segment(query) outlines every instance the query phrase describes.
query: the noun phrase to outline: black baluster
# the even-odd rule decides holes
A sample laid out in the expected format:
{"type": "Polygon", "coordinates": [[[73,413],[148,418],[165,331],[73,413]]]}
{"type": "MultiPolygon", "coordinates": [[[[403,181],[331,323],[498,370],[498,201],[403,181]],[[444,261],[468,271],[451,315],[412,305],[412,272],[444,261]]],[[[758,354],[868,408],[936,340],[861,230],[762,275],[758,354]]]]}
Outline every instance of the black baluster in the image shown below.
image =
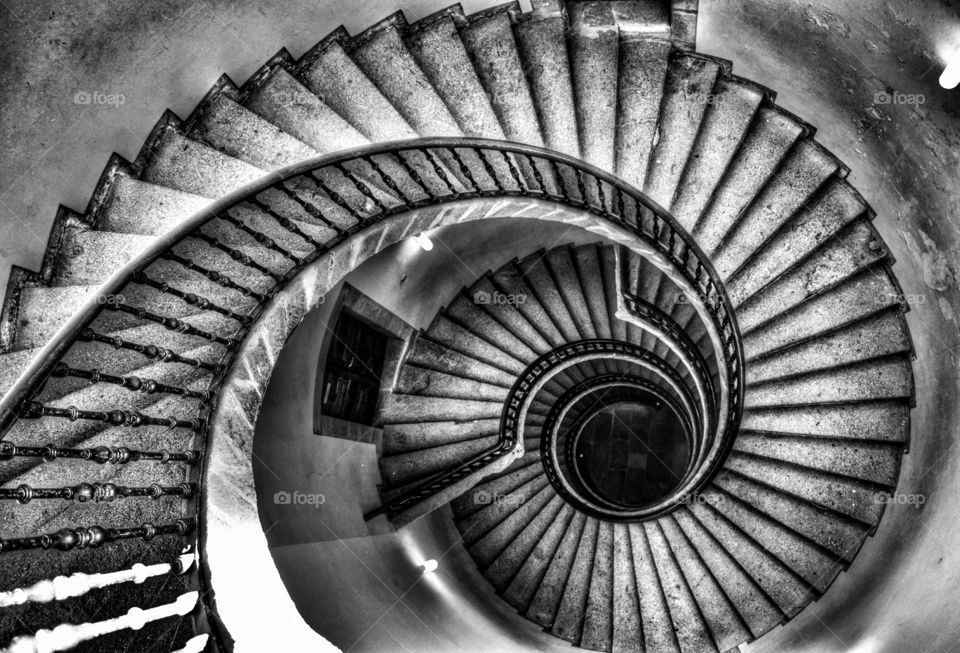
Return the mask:
{"type": "MultiPolygon", "coordinates": [[[[546,159],[549,161],[550,167],[556,181],[558,193],[557,197],[570,201],[570,197],[566,185],[565,177],[562,176],[559,164],[555,161],[551,159],[546,159]]],[[[538,182],[543,189],[544,194],[549,196],[545,186],[543,185],[542,180],[538,179],[538,182]]],[[[533,169],[536,169],[535,164],[533,169]]]]}
{"type": "Polygon", "coordinates": [[[182,387],[165,384],[152,379],[146,379],[136,376],[117,376],[103,373],[98,369],[85,370],[71,367],[61,362],[56,364],[50,375],[61,378],[70,377],[89,380],[92,384],[103,383],[118,385],[132,391],[148,394],[162,393],[206,400],[211,399],[211,393],[207,391],[197,391],[182,387]]]}
{"type": "Polygon", "coordinates": [[[143,320],[151,321],[159,324],[168,330],[188,335],[200,337],[223,345],[232,350],[239,346],[239,339],[222,337],[206,331],[199,329],[188,323],[173,317],[167,317],[152,313],[140,307],[135,307],[122,303],[109,303],[104,306],[109,310],[131,314],[143,320]]]}
{"type": "Polygon", "coordinates": [[[603,182],[596,176],[597,195],[598,193],[599,207],[605,212],[607,212],[606,200],[605,193],[603,189],[603,182]]]}
{"type": "MultiPolygon", "coordinates": [[[[334,221],[326,217],[320,208],[305,199],[298,193],[289,188],[283,183],[279,183],[274,187],[302,208],[307,214],[323,223],[326,227],[331,229],[339,236],[345,235],[346,230],[334,221]]],[[[276,213],[273,209],[256,197],[252,197],[248,201],[255,205],[258,209],[267,213],[281,224],[292,231],[283,221],[292,222],[276,213]]],[[[297,229],[296,233],[319,248],[323,246],[297,229]]],[[[343,207],[347,210],[353,212],[347,207],[343,207]]],[[[338,194],[338,199],[342,199],[338,194]]]]}
{"type": "Polygon", "coordinates": [[[95,411],[81,410],[74,406],[65,408],[46,406],[37,401],[27,401],[20,413],[22,418],[32,419],[44,417],[54,417],[66,419],[72,422],[79,419],[102,422],[115,426],[121,426],[135,428],[143,426],[166,426],[170,428],[184,428],[196,431],[202,430],[206,423],[204,419],[196,418],[187,420],[174,417],[164,418],[154,417],[138,412],[121,410],[105,411],[95,411]]]}
{"type": "Polygon", "coordinates": [[[164,449],[159,451],[143,451],[120,447],[101,446],[90,448],[63,448],[52,444],[36,447],[16,445],[8,441],[0,441],[0,461],[7,461],[15,457],[42,458],[44,462],[50,462],[58,458],[78,459],[103,464],[125,464],[130,462],[149,461],[164,464],[175,462],[194,464],[200,459],[200,452],[196,450],[173,452],[164,449]]]}
{"type": "Polygon", "coordinates": [[[230,258],[247,267],[249,267],[279,282],[284,280],[284,276],[273,271],[258,262],[254,260],[248,255],[221,242],[216,238],[208,235],[198,229],[187,236],[199,240],[227,254],[230,258]]]}
{"type": "Polygon", "coordinates": [[[370,213],[386,213],[387,209],[383,203],[363,180],[358,177],[342,163],[337,163],[333,165],[347,180],[351,182],[359,193],[365,197],[376,207],[377,211],[370,213]]]}
{"type": "Polygon", "coordinates": [[[430,163],[436,175],[447,187],[451,194],[456,194],[456,186],[451,180],[451,175],[446,171],[446,166],[441,164],[437,159],[436,153],[430,150],[423,150],[427,159],[430,163]]]}
{"type": "Polygon", "coordinates": [[[414,202],[399,186],[392,176],[386,173],[376,159],[372,156],[368,156],[361,159],[370,165],[372,169],[376,172],[384,183],[394,194],[397,199],[401,200],[406,204],[413,204],[414,202]]]}
{"type": "Polygon", "coordinates": [[[265,301],[267,296],[248,287],[237,283],[228,278],[225,274],[211,270],[197,264],[189,258],[184,257],[172,252],[166,252],[160,256],[165,259],[176,263],[187,269],[198,273],[222,287],[236,291],[244,296],[253,298],[259,302],[265,301]]]}
{"type": "Polygon", "coordinates": [[[251,323],[252,317],[240,314],[219,305],[202,296],[193,293],[189,293],[169,285],[168,283],[153,279],[143,271],[134,275],[133,282],[151,287],[161,292],[178,298],[189,305],[198,307],[202,310],[212,311],[245,325],[251,323]]]}
{"type": "Polygon", "coordinates": [[[52,499],[73,500],[79,503],[105,503],[127,498],[149,498],[154,500],[169,496],[188,498],[196,494],[197,487],[196,483],[184,483],[174,486],[163,486],[156,484],[144,487],[123,486],[110,483],[93,482],[57,488],[36,488],[28,484],[22,484],[13,488],[0,488],[0,500],[15,500],[22,504],[27,504],[34,500],[52,499]]]}
{"type": "Polygon", "coordinates": [[[577,185],[578,193],[580,197],[580,202],[588,208],[590,203],[588,199],[587,193],[582,171],[578,168],[574,168],[574,174],[577,185]]]}
{"type": "Polygon", "coordinates": [[[68,528],[52,533],[29,537],[0,539],[0,553],[17,550],[40,549],[57,549],[63,551],[69,551],[75,549],[96,548],[113,541],[138,538],[149,541],[158,536],[167,535],[185,536],[196,528],[196,520],[192,518],[184,518],[168,524],[156,525],[146,523],[134,528],[116,528],[97,526],[88,526],[68,528]]]}
{"type": "Polygon", "coordinates": [[[218,218],[251,236],[259,245],[276,252],[293,262],[295,266],[300,267],[304,265],[307,261],[303,258],[293,253],[277,243],[274,239],[228,213],[216,215],[218,218]]]}
{"type": "Polygon", "coordinates": [[[461,173],[469,182],[473,188],[467,191],[477,194],[481,193],[481,188],[474,178],[471,171],[464,161],[461,155],[454,146],[449,149],[461,173]]]}
{"type": "Polygon", "coordinates": [[[77,340],[91,342],[100,342],[112,346],[116,349],[123,348],[138,352],[149,359],[167,363],[179,363],[209,370],[218,374],[223,371],[224,365],[203,361],[193,358],[183,356],[169,349],[150,345],[145,345],[124,340],[115,336],[107,336],[96,332],[92,329],[85,329],[77,340]]]}
{"type": "Polygon", "coordinates": [[[516,184],[521,195],[525,196],[529,196],[530,192],[523,179],[523,176],[517,167],[514,156],[508,153],[502,153],[506,162],[512,178],[516,184]]]}
{"type": "Polygon", "coordinates": [[[397,152],[395,156],[401,166],[408,175],[417,185],[426,196],[430,197],[432,194],[420,174],[410,163],[405,156],[409,152],[397,152]]]}
{"type": "Polygon", "coordinates": [[[502,193],[506,191],[505,190],[493,166],[489,160],[487,154],[487,150],[480,149],[477,150],[478,156],[484,168],[485,173],[491,178],[497,190],[502,193]]]}

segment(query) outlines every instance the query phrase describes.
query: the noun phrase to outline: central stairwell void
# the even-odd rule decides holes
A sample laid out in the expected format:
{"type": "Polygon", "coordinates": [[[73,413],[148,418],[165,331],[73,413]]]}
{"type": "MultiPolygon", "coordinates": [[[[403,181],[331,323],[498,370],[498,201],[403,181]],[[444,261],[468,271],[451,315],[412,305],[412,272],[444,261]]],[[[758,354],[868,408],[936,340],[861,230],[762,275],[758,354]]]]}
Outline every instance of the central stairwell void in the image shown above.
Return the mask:
{"type": "MultiPolygon", "coordinates": [[[[464,550],[499,602],[548,635],[539,645],[606,651],[729,651],[783,624],[829,588],[882,518],[908,440],[913,391],[907,309],[868,204],[846,180],[846,167],[814,139],[814,128],[776,105],[774,92],[732,74],[732,64],[695,51],[696,2],[534,0],[532,12],[510,3],[467,16],[457,5],[409,25],[399,12],[355,36],[336,29],[297,61],[283,50],[241,86],[223,77],[187,119],[164,115],[134,162],[112,159],[85,213],[61,212],[41,271],[14,273],[3,308],[0,440],[0,629],[10,650],[163,650],[254,651],[327,647],[301,620],[268,554],[253,471],[255,428],[278,357],[296,327],[335,295],[352,272],[396,245],[469,226],[491,243],[514,223],[541,225],[539,242],[474,251],[475,266],[437,271],[464,281],[444,297],[421,296],[406,309],[421,322],[388,336],[368,326],[378,319],[404,321],[368,297],[330,326],[321,407],[330,424],[372,425],[378,430],[378,503],[364,515],[406,533],[424,518],[452,520],[464,550]],[[75,624],[124,616],[93,633],[75,624]],[[78,572],[116,576],[55,580],[78,572]]],[[[453,637],[450,650],[475,650],[453,637]]]]}

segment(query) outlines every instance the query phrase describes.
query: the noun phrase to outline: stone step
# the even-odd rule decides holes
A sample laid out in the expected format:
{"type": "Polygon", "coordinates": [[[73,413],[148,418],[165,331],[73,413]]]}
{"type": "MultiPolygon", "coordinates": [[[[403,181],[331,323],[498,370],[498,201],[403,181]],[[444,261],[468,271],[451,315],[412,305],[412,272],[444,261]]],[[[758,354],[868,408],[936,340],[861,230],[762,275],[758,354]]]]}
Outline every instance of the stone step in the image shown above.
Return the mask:
{"type": "Polygon", "coordinates": [[[511,14],[519,13],[519,6],[507,4],[470,15],[466,24],[460,27],[460,35],[507,140],[543,147],[544,142],[538,116],[513,32],[511,14]]]}
{"type": "Polygon", "coordinates": [[[411,395],[389,394],[384,396],[380,410],[380,420],[385,424],[407,424],[417,422],[469,421],[495,418],[499,417],[502,410],[502,402],[497,402],[436,397],[426,397],[411,395]]]}
{"type": "Polygon", "coordinates": [[[713,251],[770,178],[779,170],[780,162],[787,156],[795,142],[805,134],[806,128],[790,115],[773,107],[761,107],[748,133],[712,195],[711,200],[698,219],[692,234],[705,253],[713,251]]]}
{"type": "Polygon", "coordinates": [[[871,316],[824,335],[820,335],[757,357],[745,338],[744,348],[748,361],[746,380],[748,384],[757,383],[839,366],[900,353],[908,353],[911,349],[910,337],[903,315],[897,307],[871,316]]]}
{"type": "Polygon", "coordinates": [[[705,115],[713,99],[715,86],[722,71],[721,64],[712,59],[687,52],[676,51],[671,57],[667,71],[657,131],[658,137],[650,158],[648,172],[645,178],[644,191],[649,197],[662,206],[669,206],[686,166],[705,115]]]}
{"type": "MultiPolygon", "coordinates": [[[[470,549],[523,506],[546,489],[552,489],[546,476],[542,473],[534,476],[527,481],[507,492],[483,494],[485,490],[475,489],[473,492],[482,508],[465,519],[458,520],[457,525],[466,546],[470,549]]],[[[491,556],[480,561],[481,568],[485,567],[502,549],[499,549],[491,556]]]]}
{"type": "Polygon", "coordinates": [[[483,572],[485,577],[500,594],[509,588],[519,572],[539,546],[542,538],[549,536],[548,531],[561,517],[561,511],[566,504],[562,498],[554,493],[544,507],[527,521],[523,528],[504,550],[497,556],[483,572]]]}
{"type": "Polygon", "coordinates": [[[608,651],[612,647],[614,566],[613,556],[614,526],[613,522],[599,522],[595,552],[592,566],[588,596],[583,619],[583,630],[579,644],[581,648],[600,651],[608,651]]]}
{"type": "Polygon", "coordinates": [[[457,399],[474,399],[482,401],[505,401],[509,392],[510,386],[494,385],[444,372],[439,369],[430,369],[408,363],[401,369],[395,393],[457,399]]]}
{"type": "Polygon", "coordinates": [[[368,144],[370,140],[359,131],[283,67],[277,65],[269,74],[243,101],[243,105],[284,132],[322,154],[355,148],[368,144]]]}
{"type": "Polygon", "coordinates": [[[830,405],[777,407],[744,411],[741,429],[765,432],[800,434],[809,434],[817,437],[858,438],[869,440],[907,442],[909,435],[909,405],[900,401],[879,401],[830,405]]]}
{"type": "Polygon", "coordinates": [[[751,634],[733,605],[708,567],[677,523],[672,514],[656,520],[672,552],[672,556],[684,580],[684,584],[689,590],[707,627],[717,650],[722,651],[733,650],[740,644],[751,639],[751,634]]]}
{"type": "Polygon", "coordinates": [[[834,370],[814,372],[783,380],[778,380],[747,386],[743,406],[751,408],[805,404],[844,403],[868,400],[895,399],[908,399],[914,394],[910,361],[900,355],[854,364],[834,370]]]}
{"type": "Polygon", "coordinates": [[[643,523],[652,556],[666,601],[669,615],[673,623],[681,650],[700,651],[717,651],[705,621],[689,588],[660,525],[658,521],[649,521],[643,523]]]}
{"type": "Polygon", "coordinates": [[[662,651],[670,653],[680,653],[681,649],[675,628],[671,618],[665,595],[644,527],[641,523],[629,523],[628,528],[631,544],[633,566],[639,598],[640,613],[642,621],[643,639],[646,651],[662,651]]]}
{"type": "Polygon", "coordinates": [[[543,260],[553,281],[560,298],[574,322],[581,338],[590,339],[598,337],[595,325],[587,303],[587,298],[582,287],[581,274],[595,275],[597,270],[582,271],[576,267],[570,247],[552,249],[543,260]]]}
{"type": "Polygon", "coordinates": [[[746,136],[766,94],[765,90],[752,83],[737,78],[721,75],[716,84],[709,99],[707,109],[685,170],[670,202],[664,204],[685,229],[692,231],[746,136]]]}
{"type": "Polygon", "coordinates": [[[843,560],[852,561],[868,533],[868,529],[855,521],[831,511],[824,509],[733,472],[725,471],[716,478],[715,485],[725,493],[750,506],[783,526],[793,530],[843,560]]]}
{"type": "MultiPolygon", "coordinates": [[[[560,545],[572,522],[579,514],[573,507],[558,497],[552,502],[560,501],[561,507],[555,517],[551,518],[548,529],[536,538],[535,545],[502,593],[503,599],[522,613],[527,611],[560,545]]],[[[498,578],[497,571],[492,567],[490,571],[494,578],[498,578]]],[[[527,542],[522,533],[520,542],[527,542]]],[[[549,514],[547,510],[540,514],[549,514]]]]}
{"type": "Polygon", "coordinates": [[[377,87],[345,52],[343,44],[350,39],[342,29],[336,31],[321,41],[300,60],[295,73],[296,77],[317,96],[323,99],[326,104],[373,143],[416,138],[418,134],[377,87]]]}
{"type": "Polygon", "coordinates": [[[795,215],[744,264],[733,275],[744,294],[752,294],[782,274],[834,236],[844,227],[860,215],[869,218],[869,209],[862,197],[844,180],[835,175],[826,184],[824,189],[795,215]]]}
{"type": "Polygon", "coordinates": [[[637,188],[643,188],[652,152],[656,141],[667,68],[671,49],[669,41],[650,34],[638,33],[621,33],[619,41],[619,64],[617,68],[617,80],[615,156],[617,176],[637,188]]]}
{"type": "Polygon", "coordinates": [[[382,455],[387,456],[409,453],[438,446],[455,444],[495,434],[499,431],[500,418],[495,418],[465,421],[427,422],[399,424],[385,424],[382,441],[382,455]]]}
{"type": "Polygon", "coordinates": [[[545,145],[549,149],[579,158],[580,152],[576,113],[566,41],[566,23],[557,2],[556,7],[515,16],[514,31],[519,56],[528,81],[531,96],[539,117],[545,145]]]}
{"type": "MultiPolygon", "coordinates": [[[[112,426],[99,421],[85,420],[71,421],[65,418],[44,417],[18,420],[7,433],[6,438],[16,444],[26,446],[43,446],[49,443],[62,447],[124,446],[134,449],[158,451],[164,449],[184,451],[193,448],[194,432],[184,428],[171,429],[167,426],[144,426],[138,427],[112,426]]],[[[199,400],[168,395],[135,393],[117,386],[100,384],[87,387],[50,402],[49,405],[67,408],[72,404],[81,409],[97,409],[101,407],[142,412],[150,416],[166,418],[172,416],[191,419],[198,415],[199,400]]],[[[39,465],[50,466],[51,473],[65,474],[64,478],[75,478],[83,469],[70,459],[58,459],[48,464],[35,458],[17,458],[0,462],[0,483],[11,482],[39,465]],[[66,472],[66,466],[76,471],[66,472]]],[[[172,385],[185,386],[195,390],[206,390],[212,377],[209,373],[193,370],[164,373],[152,368],[144,368],[143,377],[164,379],[172,385]]]]}
{"type": "Polygon", "coordinates": [[[694,551],[694,555],[707,569],[735,609],[752,637],[757,637],[782,622],[783,614],[777,606],[755,582],[740,564],[690,512],[687,508],[682,508],[672,514],[669,518],[679,526],[687,543],[694,551]]]}
{"type": "Polygon", "coordinates": [[[788,435],[746,432],[740,434],[734,444],[735,451],[781,460],[831,473],[892,487],[896,485],[902,448],[902,443],[847,441],[836,439],[818,439],[802,435],[788,435]]]}
{"type": "Polygon", "coordinates": [[[152,236],[141,236],[124,233],[115,233],[65,226],[51,285],[57,286],[84,285],[100,284],[151,245],[156,239],[152,236]]]}
{"type": "Polygon", "coordinates": [[[579,328],[571,314],[545,264],[542,255],[536,255],[515,263],[515,267],[530,289],[533,296],[549,317],[566,342],[578,341],[582,337],[579,328]]]}
{"type": "Polygon", "coordinates": [[[611,332],[611,337],[618,340],[628,340],[628,326],[626,322],[616,317],[619,304],[619,287],[621,283],[617,250],[614,246],[598,247],[598,255],[600,259],[599,272],[602,282],[604,301],[609,322],[609,328],[611,332]]]}
{"type": "Polygon", "coordinates": [[[437,446],[408,453],[381,456],[381,472],[386,485],[391,489],[422,480],[436,473],[446,470],[452,470],[465,461],[495,446],[500,438],[498,432],[457,443],[437,446]]]}
{"type": "Polygon", "coordinates": [[[497,368],[516,375],[521,374],[529,361],[527,359],[515,357],[513,351],[506,351],[453,321],[441,312],[434,320],[425,333],[425,337],[438,344],[454,351],[479,360],[497,368]]]}
{"type": "MultiPolygon", "coordinates": [[[[558,496],[549,482],[544,481],[536,493],[530,496],[516,495],[503,499],[508,503],[513,503],[513,512],[471,545],[469,547],[470,554],[477,562],[481,570],[485,572],[487,567],[493,563],[511,544],[536,515],[542,512],[550,501],[558,496]]],[[[465,541],[472,536],[472,532],[462,531],[465,541]]]]}
{"type": "Polygon", "coordinates": [[[532,361],[538,356],[540,352],[531,348],[515,333],[502,325],[487,312],[485,305],[480,303],[475,297],[461,294],[454,298],[446,310],[446,314],[464,328],[483,337],[486,341],[502,350],[510,352],[513,356],[532,361]]]}
{"type": "Polygon", "coordinates": [[[749,295],[735,281],[727,287],[730,298],[737,310],[738,317],[743,314],[747,330],[796,306],[811,297],[837,286],[842,282],[885,258],[887,254],[869,223],[856,219],[852,224],[840,232],[837,238],[828,242],[790,270],[755,294],[749,295]],[[750,305],[743,306],[749,299],[750,305]]]}
{"type": "Polygon", "coordinates": [[[721,514],[742,532],[787,566],[807,583],[819,592],[824,592],[842,568],[832,554],[825,551],[807,539],[760,512],[752,509],[733,497],[709,488],[702,496],[717,512],[721,514]]]}
{"type": "Polygon", "coordinates": [[[852,518],[868,525],[876,524],[882,513],[884,504],[878,499],[880,488],[853,479],[837,476],[785,462],[734,452],[728,458],[725,467],[747,478],[761,483],[792,496],[852,518]]]}
{"type": "Polygon", "coordinates": [[[615,308],[611,311],[607,304],[607,292],[604,286],[604,276],[599,251],[600,245],[592,244],[573,248],[570,252],[576,276],[580,283],[584,304],[588,312],[589,321],[592,325],[597,338],[613,339],[611,323],[615,319],[615,308]]]}
{"type": "Polygon", "coordinates": [[[578,511],[574,511],[573,517],[569,522],[557,547],[525,613],[527,618],[547,629],[559,622],[558,612],[567,582],[572,570],[576,567],[575,558],[579,556],[582,536],[588,534],[586,526],[589,517],[578,511]]]}
{"type": "Polygon", "coordinates": [[[192,138],[206,143],[223,153],[265,171],[272,171],[301,161],[319,156],[320,152],[282,130],[272,123],[243,106],[223,92],[214,98],[207,105],[199,109],[199,118],[188,134],[192,138]]]}
{"type": "Polygon", "coordinates": [[[565,341],[564,337],[525,280],[521,271],[515,266],[508,265],[501,268],[487,278],[506,296],[515,298],[514,307],[524,316],[531,327],[535,328],[542,338],[548,342],[552,348],[562,345],[565,341]]]}
{"type": "Polygon", "coordinates": [[[710,255],[717,273],[726,280],[737,270],[801,209],[815,199],[818,192],[830,178],[843,172],[836,158],[812,139],[799,141],[776,172],[726,235],[723,241],[710,255]]]}
{"type": "Polygon", "coordinates": [[[140,177],[145,181],[202,197],[216,199],[260,178],[264,173],[262,169],[223,153],[214,148],[191,139],[171,128],[163,131],[140,177]]]}
{"type": "Polygon", "coordinates": [[[456,301],[465,301],[472,302],[504,328],[508,330],[521,340],[529,350],[534,352],[538,355],[545,353],[552,348],[551,343],[546,340],[520,309],[519,304],[527,302],[527,295],[513,295],[501,292],[499,288],[487,277],[481,277],[456,301]]]}
{"type": "Polygon", "coordinates": [[[208,198],[141,180],[126,174],[119,173],[114,176],[108,196],[96,215],[96,228],[111,232],[149,236],[159,236],[211,204],[208,198]]]}
{"type": "Polygon", "coordinates": [[[457,25],[465,24],[467,20],[458,4],[415,22],[405,33],[404,42],[419,66],[456,120],[461,130],[468,136],[503,140],[505,135],[457,29],[457,25]]]}
{"type": "Polygon", "coordinates": [[[470,491],[462,495],[450,504],[454,515],[457,520],[463,520],[488,507],[493,503],[492,498],[507,496],[519,487],[543,474],[543,468],[540,461],[538,452],[527,452],[521,459],[515,462],[513,466],[501,474],[485,480],[470,491]]]}
{"type": "Polygon", "coordinates": [[[425,368],[433,367],[462,378],[471,379],[485,383],[509,388],[515,380],[515,376],[489,364],[464,354],[459,353],[439,344],[421,337],[416,339],[410,349],[405,362],[425,368]]]}
{"type": "Polygon", "coordinates": [[[619,653],[643,653],[643,631],[636,580],[633,570],[633,560],[628,527],[626,523],[614,523],[613,528],[613,583],[611,607],[612,614],[611,641],[610,650],[619,653]]]}
{"type": "MultiPolygon", "coordinates": [[[[116,376],[140,376],[144,375],[143,369],[156,364],[137,352],[125,349],[115,350],[109,345],[95,342],[91,343],[77,343],[70,348],[61,361],[67,365],[76,369],[93,370],[116,376]]],[[[51,377],[35,397],[39,401],[48,402],[65,396],[90,385],[87,379],[67,377],[51,377]]],[[[226,348],[218,344],[202,344],[195,348],[181,352],[184,356],[202,361],[216,363],[222,358],[226,348]]],[[[194,366],[183,363],[164,362],[159,364],[165,372],[168,368],[175,374],[185,374],[194,370],[194,366]]],[[[137,329],[130,329],[119,333],[130,336],[137,329]]]]}
{"type": "Polygon", "coordinates": [[[561,598],[550,632],[557,637],[578,644],[583,634],[584,618],[592,576],[592,562],[596,554],[598,532],[600,521],[589,516],[582,531],[570,569],[566,576],[561,598]]]}
{"type": "Polygon", "coordinates": [[[353,38],[347,47],[348,53],[358,67],[420,136],[463,136],[462,130],[404,43],[401,34],[406,25],[401,13],[397,12],[353,38]]]}
{"type": "Polygon", "coordinates": [[[618,97],[619,36],[611,5],[604,2],[579,1],[566,3],[568,22],[567,40],[579,135],[581,159],[604,170],[614,171],[618,97]]]}
{"type": "Polygon", "coordinates": [[[704,529],[711,535],[730,557],[734,559],[773,602],[786,617],[791,618],[799,612],[811,599],[810,588],[787,567],[753,540],[745,535],[707,503],[695,502],[689,506],[690,512],[704,529]]]}

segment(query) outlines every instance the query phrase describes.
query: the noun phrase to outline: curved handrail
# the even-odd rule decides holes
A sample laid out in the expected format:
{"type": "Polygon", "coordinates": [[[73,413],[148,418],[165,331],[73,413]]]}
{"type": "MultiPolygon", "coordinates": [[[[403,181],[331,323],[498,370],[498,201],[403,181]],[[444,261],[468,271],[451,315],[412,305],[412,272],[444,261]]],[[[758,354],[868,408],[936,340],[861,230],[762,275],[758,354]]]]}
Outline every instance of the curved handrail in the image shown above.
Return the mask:
{"type": "MultiPolygon", "coordinates": [[[[310,159],[264,175],[215,201],[157,239],[108,278],[94,295],[65,323],[32,360],[0,402],[0,439],[4,436],[63,356],[105,308],[98,297],[122,294],[122,289],[140,276],[149,265],[211,221],[228,215],[229,210],[272,188],[281,187],[284,181],[328,170],[339,170],[362,194],[365,190],[380,211],[363,216],[354,226],[344,229],[276,279],[276,285],[248,316],[247,324],[256,319],[268,299],[302,268],[360,230],[383,219],[418,208],[475,197],[528,197],[559,202],[602,217],[624,228],[655,248],[700,293],[699,297],[721,339],[728,374],[729,404],[725,425],[718,433],[735,432],[743,403],[743,354],[732,305],[721,281],[706,255],[672,216],[645,195],[613,175],[569,156],[532,146],[485,139],[455,138],[428,138],[368,145],[310,159]],[[431,195],[429,189],[424,200],[410,200],[373,158],[393,156],[409,168],[401,153],[423,154],[443,176],[449,192],[431,195]],[[344,168],[355,161],[370,165],[380,184],[396,194],[400,204],[388,208],[377,200],[377,195],[344,168]],[[488,153],[497,153],[503,157],[492,162],[488,153]],[[467,165],[463,155],[475,156],[467,165]]],[[[410,177],[419,184],[417,172],[408,170],[410,177]]],[[[241,337],[248,327],[242,325],[238,330],[241,337]]]]}

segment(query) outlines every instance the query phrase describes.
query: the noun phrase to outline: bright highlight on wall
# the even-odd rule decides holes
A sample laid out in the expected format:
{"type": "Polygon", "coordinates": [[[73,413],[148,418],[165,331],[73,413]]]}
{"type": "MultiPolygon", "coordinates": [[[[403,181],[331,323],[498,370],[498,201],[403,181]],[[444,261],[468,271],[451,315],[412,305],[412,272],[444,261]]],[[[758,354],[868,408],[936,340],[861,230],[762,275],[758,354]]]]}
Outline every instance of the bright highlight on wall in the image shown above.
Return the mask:
{"type": "Polygon", "coordinates": [[[431,251],[434,246],[432,240],[426,235],[421,233],[414,236],[413,239],[424,251],[431,251]]]}
{"type": "Polygon", "coordinates": [[[946,89],[952,89],[960,85],[960,51],[957,51],[947,65],[940,77],[939,82],[942,87],[946,89]]]}

